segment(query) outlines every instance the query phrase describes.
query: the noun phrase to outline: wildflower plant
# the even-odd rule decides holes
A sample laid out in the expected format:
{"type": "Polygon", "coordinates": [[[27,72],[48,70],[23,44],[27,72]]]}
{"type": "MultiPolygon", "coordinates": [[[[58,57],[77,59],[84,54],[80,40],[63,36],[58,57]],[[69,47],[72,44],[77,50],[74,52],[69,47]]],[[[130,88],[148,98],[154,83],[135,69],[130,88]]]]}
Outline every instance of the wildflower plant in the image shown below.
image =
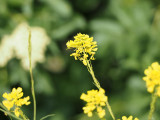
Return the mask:
{"type": "Polygon", "coordinates": [[[152,94],[152,100],[150,106],[150,110],[148,118],[148,120],[151,120],[153,115],[153,113],[155,109],[155,104],[158,96],[159,98],[160,96],[160,64],[157,62],[155,62],[151,64],[152,65],[148,67],[144,72],[144,74],[147,76],[143,77],[143,79],[146,83],[147,89],[148,92],[152,94]]]}
{"type": "Polygon", "coordinates": [[[82,61],[85,66],[87,66],[87,61],[90,60],[95,60],[94,56],[96,51],[97,51],[98,47],[97,49],[97,42],[95,41],[93,41],[93,37],[89,37],[88,35],[79,33],[78,32],[77,36],[74,37],[75,40],[71,40],[66,43],[68,44],[66,44],[68,49],[74,49],[75,53],[73,53],[69,56],[74,56],[75,60],[79,60],[82,61]]]}
{"type": "Polygon", "coordinates": [[[155,62],[150,65],[152,66],[147,67],[149,68],[145,70],[144,73],[144,74],[147,76],[143,77],[143,79],[146,83],[147,89],[147,91],[151,93],[155,93],[156,95],[160,97],[160,66],[158,62],[155,62]]]}
{"type": "Polygon", "coordinates": [[[93,90],[87,91],[87,94],[82,93],[81,97],[79,98],[87,102],[86,106],[84,107],[83,108],[85,114],[88,114],[89,117],[91,117],[93,113],[92,113],[96,108],[96,110],[98,114],[99,118],[103,118],[105,115],[105,109],[104,111],[103,107],[106,106],[106,102],[108,98],[109,97],[105,96],[105,92],[104,89],[101,88],[98,92],[98,90],[93,90]]]}
{"type": "MultiPolygon", "coordinates": [[[[74,56],[75,60],[80,60],[87,68],[93,79],[94,83],[94,84],[97,88],[97,90],[90,90],[85,94],[84,92],[80,97],[80,99],[86,102],[86,105],[82,108],[84,112],[84,113],[88,115],[88,117],[92,117],[94,113],[98,113],[97,114],[100,119],[106,120],[106,110],[105,108],[106,106],[113,120],[116,120],[108,101],[108,97],[105,95],[105,91],[101,86],[99,82],[95,76],[91,62],[93,60],[95,60],[95,54],[98,49],[97,46],[97,42],[93,41],[93,37],[89,37],[89,35],[78,33],[74,38],[74,40],[71,40],[66,43],[68,49],[75,49],[73,50],[76,51],[69,56],[74,56]]],[[[0,110],[10,117],[11,120],[12,120],[12,117],[18,120],[29,120],[29,119],[26,114],[21,110],[22,106],[26,105],[26,106],[30,105],[30,98],[29,96],[25,97],[23,97],[24,93],[21,87],[17,87],[19,88],[13,88],[11,92],[6,94],[6,92],[1,96],[5,99],[0,104],[0,110]]],[[[158,62],[154,62],[144,71],[145,77],[143,77],[143,79],[146,83],[147,89],[148,92],[152,94],[152,100],[150,106],[150,111],[149,113],[148,120],[152,120],[152,118],[155,108],[155,104],[158,97],[160,97],[160,65],[158,62]]],[[[32,49],[34,52],[32,45],[32,33],[34,33],[28,25],[26,29],[27,29],[28,37],[27,36],[28,41],[24,43],[28,43],[28,57],[29,69],[31,80],[31,90],[33,101],[33,120],[37,120],[36,103],[36,98],[34,88],[34,82],[32,69],[32,62],[34,63],[32,60],[32,49]]],[[[140,120],[137,118],[133,118],[133,116],[125,117],[127,116],[122,116],[122,119],[116,119],[119,120],[140,120]]],[[[7,40],[2,40],[3,44],[9,44],[11,48],[10,47],[11,50],[13,46],[10,44],[9,39],[7,40]]],[[[51,114],[41,118],[40,120],[43,120],[49,117],[54,115],[55,114],[51,114]]],[[[3,59],[0,59],[0,65],[4,65],[8,63],[7,62],[3,62],[3,59]]],[[[12,55],[10,56],[14,55],[9,53],[4,57],[7,61],[8,60],[12,58],[5,57],[8,55],[12,55]]],[[[0,45],[0,51],[1,53],[4,49],[0,45]]],[[[43,55],[41,57],[43,60],[43,55]]],[[[34,64],[33,64],[34,67],[36,65],[34,64]]],[[[46,42],[47,46],[48,42],[46,42]]],[[[24,59],[26,58],[25,56],[24,59]]]]}
{"type": "Polygon", "coordinates": [[[113,120],[115,120],[115,117],[111,109],[111,105],[110,107],[107,97],[95,97],[98,95],[102,95],[99,93],[103,93],[104,96],[105,91],[103,89],[100,85],[99,81],[96,79],[91,62],[91,60],[95,60],[94,56],[96,51],[98,50],[97,46],[97,42],[95,41],[93,41],[93,37],[89,37],[89,35],[78,33],[74,38],[74,40],[71,40],[66,43],[68,49],[74,49],[75,53],[73,53],[69,56],[74,56],[75,60],[79,60],[83,62],[83,63],[87,68],[93,79],[95,85],[99,90],[99,92],[91,91],[93,92],[88,91],[88,94],[88,95],[85,95],[84,92],[81,96],[81,99],[87,102],[87,106],[85,107],[83,107],[84,113],[88,114],[89,117],[93,116],[92,115],[92,111],[97,107],[97,111],[99,118],[103,118],[105,116],[105,112],[102,108],[101,105],[106,105],[111,115],[113,120]],[[104,104],[97,103],[96,104],[96,99],[95,101],[93,100],[98,98],[99,103],[101,101],[103,101],[104,104]],[[87,99],[87,96],[91,97],[92,99],[87,99]],[[93,96],[90,96],[91,95],[89,93],[93,93],[93,96]],[[95,108],[95,105],[99,105],[100,104],[100,106],[97,106],[95,108]],[[105,103],[104,102],[105,99],[105,103]]]}
{"type": "Polygon", "coordinates": [[[2,101],[3,105],[8,109],[9,112],[13,107],[14,110],[13,111],[17,117],[22,116],[20,117],[26,118],[26,116],[25,116],[20,108],[21,107],[24,105],[29,105],[30,103],[29,99],[31,98],[29,96],[22,98],[23,96],[22,88],[20,87],[16,88],[18,89],[14,88],[13,88],[11,93],[4,93],[3,96],[6,100],[2,101]]]}
{"type": "MultiPolygon", "coordinates": [[[[11,93],[5,93],[2,95],[5,100],[2,101],[2,103],[0,103],[0,111],[4,112],[6,116],[7,114],[10,118],[12,120],[12,117],[18,120],[29,120],[29,118],[25,115],[21,109],[22,106],[24,105],[28,105],[32,102],[30,102],[30,98],[29,96],[22,98],[24,93],[23,94],[22,89],[23,88],[19,87],[16,89],[17,88],[13,88],[11,93]]],[[[33,120],[36,120],[36,100],[34,88],[34,82],[32,70],[32,44],[31,37],[32,39],[31,33],[34,33],[33,29],[31,32],[31,28],[28,26],[26,26],[27,31],[28,35],[27,37],[27,41],[24,42],[27,43],[28,43],[28,58],[29,68],[31,79],[31,90],[33,101],[33,120]]],[[[43,120],[51,116],[54,116],[54,114],[50,114],[50,115],[45,116],[40,119],[41,120],[43,120]]],[[[25,59],[27,55],[23,53],[25,57],[25,59]]],[[[1,49],[2,50],[0,46],[0,51],[1,53],[1,49]]],[[[41,57],[43,60],[43,55],[41,57]]],[[[10,39],[6,40],[9,41],[9,40],[10,39]]],[[[21,45],[22,47],[24,46],[22,45],[21,45]]],[[[0,62],[2,60],[1,58],[0,62]]],[[[11,46],[13,47],[12,44],[11,46]]],[[[8,58],[7,60],[9,60],[8,58]]],[[[6,65],[6,62],[5,63],[6,65]]]]}

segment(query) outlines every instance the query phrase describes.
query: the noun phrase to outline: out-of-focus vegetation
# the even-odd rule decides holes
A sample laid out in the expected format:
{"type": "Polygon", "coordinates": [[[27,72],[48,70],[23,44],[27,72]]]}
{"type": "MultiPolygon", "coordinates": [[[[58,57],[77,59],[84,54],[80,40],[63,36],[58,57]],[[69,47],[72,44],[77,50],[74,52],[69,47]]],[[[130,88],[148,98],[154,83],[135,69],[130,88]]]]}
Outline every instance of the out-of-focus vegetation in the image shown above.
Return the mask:
{"type": "MultiPolygon", "coordinates": [[[[51,39],[50,43],[45,54],[47,60],[42,64],[38,64],[33,71],[34,76],[38,111],[37,110],[38,118],[50,113],[54,113],[57,115],[47,120],[97,120],[96,116],[92,118],[89,118],[82,113],[82,109],[83,103],[80,99],[81,93],[94,88],[91,77],[84,65],[80,62],[69,56],[69,51],[66,51],[66,42],[74,36],[77,32],[86,33],[94,37],[94,40],[98,42],[98,50],[96,54],[96,59],[93,63],[94,71],[102,86],[106,90],[106,94],[109,98],[109,101],[116,116],[116,118],[120,118],[123,115],[131,115],[136,116],[141,120],[146,120],[149,112],[149,104],[151,100],[151,95],[146,91],[145,83],[142,79],[144,69],[154,61],[160,61],[160,4],[159,0],[0,0],[0,39],[6,34],[10,34],[19,23],[24,22],[28,22],[32,26],[40,26],[46,30],[48,35],[51,39]]],[[[21,86],[24,90],[25,95],[31,95],[30,90],[30,79],[29,74],[21,65],[18,59],[13,59],[4,67],[0,68],[0,95],[14,87],[21,86]]],[[[155,120],[160,120],[160,101],[158,98],[154,116],[155,120]]],[[[29,117],[31,118],[31,113],[32,105],[23,110],[28,113],[29,117]]],[[[2,113],[0,113],[0,119],[5,120],[8,118],[2,113]]],[[[108,113],[107,120],[112,119],[108,113]]],[[[2,97],[0,97],[0,101],[2,101],[2,97]]]]}

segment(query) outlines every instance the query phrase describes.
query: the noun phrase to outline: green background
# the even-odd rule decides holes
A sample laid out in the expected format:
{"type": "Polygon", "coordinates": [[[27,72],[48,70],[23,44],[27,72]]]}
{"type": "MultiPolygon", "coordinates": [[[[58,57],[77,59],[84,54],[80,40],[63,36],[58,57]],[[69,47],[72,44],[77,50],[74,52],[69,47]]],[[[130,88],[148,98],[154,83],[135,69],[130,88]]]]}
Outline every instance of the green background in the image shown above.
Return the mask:
{"type": "MultiPolygon", "coordinates": [[[[0,0],[0,39],[6,34],[10,34],[20,22],[27,21],[32,26],[39,26],[44,28],[51,39],[51,43],[47,46],[47,50],[45,54],[46,60],[44,64],[39,64],[33,69],[33,73],[35,81],[35,87],[37,102],[37,120],[46,115],[54,113],[57,114],[53,117],[47,119],[50,120],[98,120],[97,116],[90,118],[83,114],[82,107],[86,104],[80,99],[80,95],[91,89],[97,89],[93,84],[91,76],[84,65],[79,61],[75,61],[73,57],[69,57],[72,51],[66,49],[66,42],[71,39],[79,32],[87,34],[94,37],[94,39],[98,44],[98,50],[95,56],[96,60],[92,62],[95,74],[101,85],[106,90],[106,94],[109,98],[109,102],[117,119],[124,115],[128,116],[132,115],[139,118],[141,120],[147,120],[150,106],[151,96],[146,89],[145,82],[141,79],[144,75],[144,71],[151,63],[156,61],[160,62],[160,0],[0,0]]],[[[21,67],[19,60],[13,58],[6,66],[0,69],[0,97],[4,92],[10,92],[13,87],[21,86],[24,91],[24,96],[31,96],[30,87],[30,77],[28,72],[21,67]]],[[[160,100],[158,97],[156,104],[156,108],[153,120],[160,120],[160,100]]],[[[33,110],[32,105],[23,107],[24,111],[29,117],[32,120],[32,112],[33,110]]],[[[9,118],[0,112],[0,120],[6,120],[9,118]]],[[[107,110],[106,120],[112,120],[107,110]]],[[[3,100],[1,96],[0,101],[3,100]]]]}

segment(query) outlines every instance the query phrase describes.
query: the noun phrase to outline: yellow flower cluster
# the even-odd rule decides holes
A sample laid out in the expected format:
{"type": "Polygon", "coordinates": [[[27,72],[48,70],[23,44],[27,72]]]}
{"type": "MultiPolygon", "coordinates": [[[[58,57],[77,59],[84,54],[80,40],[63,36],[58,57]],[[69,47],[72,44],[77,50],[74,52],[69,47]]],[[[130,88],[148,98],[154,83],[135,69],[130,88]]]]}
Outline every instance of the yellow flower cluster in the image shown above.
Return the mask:
{"type": "Polygon", "coordinates": [[[143,79],[146,83],[147,88],[148,92],[152,93],[155,92],[156,92],[157,95],[160,96],[160,66],[158,62],[155,62],[150,65],[152,66],[147,67],[149,68],[145,70],[144,73],[144,74],[147,76],[143,77],[143,79]]]}
{"type": "Polygon", "coordinates": [[[96,108],[99,117],[102,118],[105,116],[105,111],[102,107],[106,105],[106,102],[108,98],[109,97],[105,96],[105,92],[104,89],[101,88],[98,92],[98,90],[93,90],[87,91],[87,94],[82,93],[81,97],[79,98],[87,102],[86,106],[84,107],[83,108],[85,114],[88,114],[89,117],[92,117],[92,113],[96,108]]]}
{"type": "Polygon", "coordinates": [[[18,89],[14,88],[13,88],[11,93],[4,93],[3,96],[6,100],[5,100],[2,102],[5,107],[10,111],[10,109],[14,107],[15,108],[14,111],[15,114],[18,118],[20,114],[21,113],[20,108],[22,105],[29,105],[30,103],[29,99],[31,98],[29,96],[27,97],[22,98],[23,96],[22,88],[20,87],[16,88],[18,89]]]}
{"type": "Polygon", "coordinates": [[[84,65],[87,65],[87,60],[94,60],[95,58],[94,59],[95,52],[96,52],[98,48],[96,48],[97,46],[97,42],[93,41],[93,37],[89,37],[89,35],[79,33],[73,38],[76,40],[71,40],[66,43],[68,49],[73,49],[71,48],[75,49],[75,51],[74,49],[75,53],[73,53],[69,56],[74,56],[75,60],[79,60],[82,61],[84,65]]]}
{"type": "MultiPolygon", "coordinates": [[[[133,116],[129,116],[128,119],[125,115],[124,117],[123,115],[122,120],[140,120],[137,118],[133,119],[133,116]]],[[[120,120],[119,118],[118,120],[120,120]]]]}
{"type": "MultiPolygon", "coordinates": [[[[12,33],[11,35],[7,35],[3,36],[2,41],[1,39],[0,50],[0,56],[1,54],[0,61],[0,67],[4,67],[8,62],[11,59],[15,57],[21,60],[22,67],[27,70],[29,70],[28,46],[28,33],[29,35],[28,28],[28,24],[26,23],[22,23],[18,25],[12,33]]],[[[46,48],[50,41],[50,39],[47,35],[46,31],[43,28],[39,27],[30,27],[31,31],[31,35],[32,51],[32,67],[35,67],[37,63],[41,63],[45,61],[45,54],[46,48]]]]}

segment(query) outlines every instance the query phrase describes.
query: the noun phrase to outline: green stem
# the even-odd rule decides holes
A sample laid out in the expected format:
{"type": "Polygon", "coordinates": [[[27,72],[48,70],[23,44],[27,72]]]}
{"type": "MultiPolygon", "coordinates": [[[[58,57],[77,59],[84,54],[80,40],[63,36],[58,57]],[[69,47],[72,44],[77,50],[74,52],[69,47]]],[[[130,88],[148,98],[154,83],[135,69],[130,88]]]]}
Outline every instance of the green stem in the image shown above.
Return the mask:
{"type": "Polygon", "coordinates": [[[0,103],[0,107],[4,109],[7,109],[2,105],[4,104],[0,103]]]}
{"type": "Polygon", "coordinates": [[[19,120],[24,120],[20,118],[19,118],[16,116],[7,111],[4,110],[0,108],[0,112],[1,111],[7,114],[7,115],[11,116],[16,119],[19,120]]]}
{"type": "MultiPolygon", "coordinates": [[[[88,70],[90,73],[94,81],[94,83],[98,89],[101,89],[100,83],[98,81],[95,76],[92,66],[88,60],[87,62],[87,66],[88,70]]],[[[110,105],[109,104],[108,99],[106,102],[106,105],[113,120],[115,120],[115,117],[113,113],[110,105]]]]}
{"type": "Polygon", "coordinates": [[[157,97],[157,96],[154,92],[152,95],[152,100],[150,106],[150,110],[148,118],[148,120],[152,120],[152,117],[155,109],[155,105],[157,97]]]}
{"type": "Polygon", "coordinates": [[[109,112],[112,117],[113,120],[115,120],[115,117],[113,113],[110,105],[109,104],[108,99],[106,102],[107,109],[108,107],[109,112]]]}
{"type": "MultiPolygon", "coordinates": [[[[23,119],[24,120],[29,120],[27,116],[23,114],[23,112],[24,111],[20,110],[21,116],[23,119]]],[[[9,112],[11,111],[8,111],[8,109],[6,109],[6,107],[1,103],[0,102],[0,107],[4,109],[4,111],[9,112]]],[[[11,120],[13,119],[9,116],[11,120]]]]}
{"type": "Polygon", "coordinates": [[[31,45],[31,31],[29,27],[28,29],[29,35],[28,42],[28,46],[29,60],[29,66],[30,70],[31,82],[31,89],[33,98],[34,110],[34,115],[33,120],[36,120],[36,100],[34,88],[34,82],[32,70],[31,57],[32,46],[31,45]]]}
{"type": "Polygon", "coordinates": [[[88,70],[90,73],[93,79],[95,85],[99,90],[101,88],[100,84],[96,78],[93,70],[91,65],[87,59],[87,64],[88,70]]]}
{"type": "Polygon", "coordinates": [[[20,114],[23,119],[23,120],[27,120],[26,115],[24,115],[22,110],[20,108],[20,114]]]}
{"type": "Polygon", "coordinates": [[[41,118],[40,120],[43,120],[49,117],[51,117],[55,115],[56,114],[50,114],[48,115],[47,115],[41,118]]]}

